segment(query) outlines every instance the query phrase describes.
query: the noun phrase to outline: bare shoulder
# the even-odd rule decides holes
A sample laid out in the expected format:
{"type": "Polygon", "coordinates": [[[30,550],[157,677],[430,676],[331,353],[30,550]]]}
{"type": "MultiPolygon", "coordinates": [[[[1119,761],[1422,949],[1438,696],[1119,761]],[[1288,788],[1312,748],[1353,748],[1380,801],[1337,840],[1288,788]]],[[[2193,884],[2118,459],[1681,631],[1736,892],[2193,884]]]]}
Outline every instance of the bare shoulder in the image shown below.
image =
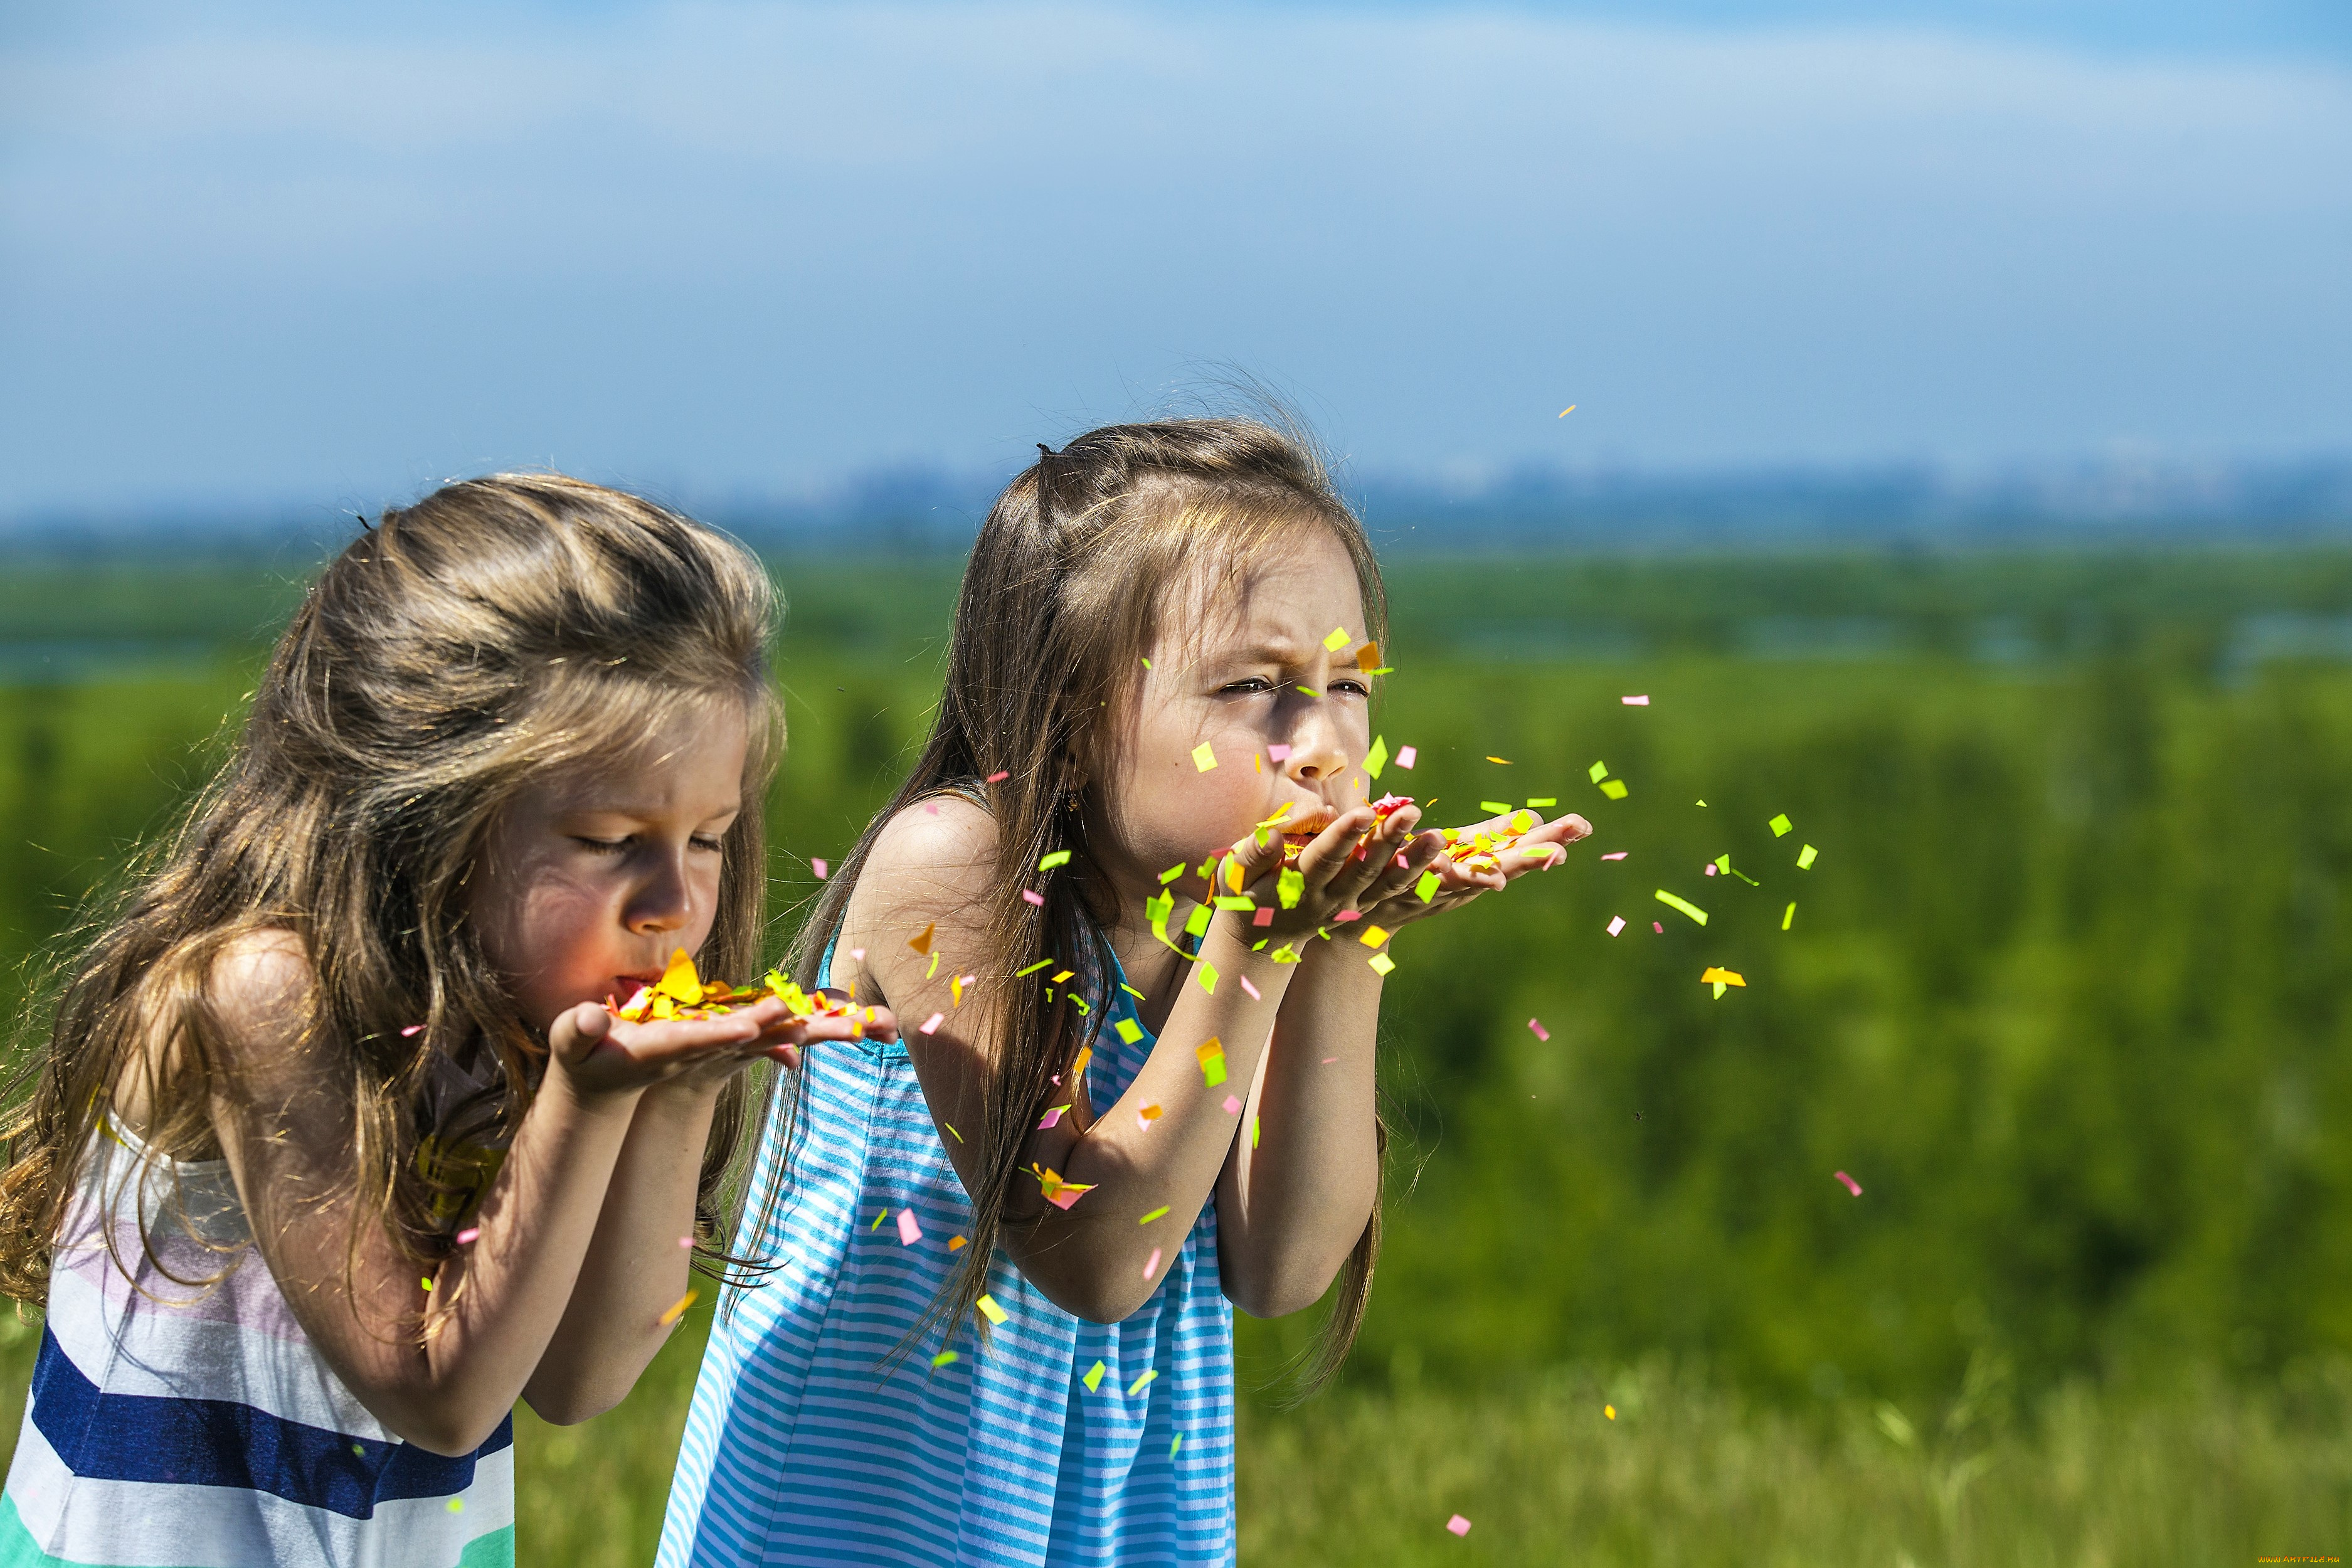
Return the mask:
{"type": "Polygon", "coordinates": [[[844,945],[887,954],[901,948],[904,941],[934,922],[945,931],[987,919],[988,895],[996,881],[999,834],[995,819],[986,809],[961,796],[946,796],[917,804],[895,815],[878,835],[862,869],[843,924],[844,945]]]}
{"type": "Polygon", "coordinates": [[[222,1034],[222,1044],[235,1066],[250,1069],[278,1060],[300,1036],[308,1014],[314,976],[310,960],[299,935],[283,928],[262,928],[233,937],[215,958],[209,977],[210,1000],[222,1034]]]}

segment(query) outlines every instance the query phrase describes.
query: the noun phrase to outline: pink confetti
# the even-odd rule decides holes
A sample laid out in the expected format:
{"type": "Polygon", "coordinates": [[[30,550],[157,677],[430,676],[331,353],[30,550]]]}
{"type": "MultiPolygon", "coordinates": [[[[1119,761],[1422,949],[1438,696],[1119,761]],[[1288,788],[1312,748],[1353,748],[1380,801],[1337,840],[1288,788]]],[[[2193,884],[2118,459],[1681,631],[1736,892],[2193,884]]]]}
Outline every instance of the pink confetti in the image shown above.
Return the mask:
{"type": "Polygon", "coordinates": [[[690,1236],[683,1236],[679,1238],[678,1245],[681,1249],[691,1249],[694,1238],[690,1236]]]}
{"type": "Polygon", "coordinates": [[[1153,1278],[1162,1258],[1162,1250],[1156,1247],[1152,1251],[1143,1269],[1142,1278],[1148,1281],[1153,1278]]]}
{"type": "Polygon", "coordinates": [[[478,1227],[469,1227],[457,1233],[454,1238],[455,1245],[466,1246],[478,1239],[480,1232],[478,1227]]]}
{"type": "Polygon", "coordinates": [[[1242,1109],[1243,1101],[1236,1096],[1229,1094],[1223,1101],[1223,1109],[1229,1114],[1236,1113],[1242,1109]]]}
{"type": "Polygon", "coordinates": [[[1663,927],[1661,923],[1654,921],[1653,925],[1654,931],[1659,934],[1663,934],[1663,927]]]}
{"type": "Polygon", "coordinates": [[[1321,1065],[1329,1065],[1337,1062],[1339,1058],[1336,1056],[1330,1058],[1321,1058],[1321,1065]]]}
{"type": "Polygon", "coordinates": [[[1548,1043],[1550,1037],[1549,1032],[1537,1018],[1531,1017],[1528,1023],[1528,1026],[1540,1041],[1548,1043]]]}
{"type": "Polygon", "coordinates": [[[1045,901],[1041,894],[1033,889],[1024,889],[1021,895],[1024,900],[1034,906],[1042,907],[1045,901]]]}
{"type": "Polygon", "coordinates": [[[421,1025],[414,1025],[404,1027],[400,1032],[404,1038],[412,1037],[424,1031],[425,1026],[421,1025]]]}
{"type": "Polygon", "coordinates": [[[1262,995],[1258,989],[1246,976],[1239,977],[1239,984],[1246,994],[1254,1000],[1262,1000],[1262,995]]]}
{"type": "Polygon", "coordinates": [[[1621,698],[1622,704],[1628,706],[1647,706],[1651,703],[1648,695],[1628,695],[1621,698]]]}
{"type": "MultiPolygon", "coordinates": [[[[1054,1128],[1066,1111],[1069,1110],[1070,1106],[1057,1106],[1048,1110],[1036,1126],[1039,1131],[1054,1128]]],[[[1055,1082],[1059,1081],[1057,1076],[1055,1082]]]]}
{"type": "Polygon", "coordinates": [[[1090,1187],[1082,1188],[1066,1184],[1047,1200],[1066,1212],[1090,1187]]]}
{"type": "Polygon", "coordinates": [[[944,1012],[934,1012],[919,1027],[919,1032],[927,1036],[935,1034],[944,1019],[944,1012]]]}
{"type": "Polygon", "coordinates": [[[1269,759],[1277,763],[1286,761],[1291,754],[1293,747],[1286,744],[1270,744],[1266,749],[1266,753],[1269,759]]]}
{"type": "Polygon", "coordinates": [[[1274,918],[1274,910],[1262,908],[1254,912],[1251,923],[1254,927],[1269,927],[1274,918]]]}
{"type": "Polygon", "coordinates": [[[902,1208],[898,1215],[897,1226],[902,1246],[913,1246],[921,1239],[923,1233],[911,1209],[902,1208]]]}
{"type": "Polygon", "coordinates": [[[1417,747],[1408,745],[1399,749],[1394,757],[1394,765],[1402,769],[1410,770],[1414,767],[1417,757],[1417,747]]]}
{"type": "Polygon", "coordinates": [[[1446,1529],[1459,1537],[1466,1537],[1472,1528],[1471,1521],[1462,1515],[1454,1514],[1448,1521],[1446,1529]]]}
{"type": "Polygon", "coordinates": [[[1864,1189],[1846,1173],[1842,1170],[1833,1173],[1834,1176],[1848,1188],[1853,1196],[1859,1197],[1862,1194],[1864,1189]]]}
{"type": "Polygon", "coordinates": [[[822,880],[826,879],[829,873],[827,861],[821,858],[813,858],[811,863],[815,879],[822,880]]]}
{"type": "Polygon", "coordinates": [[[991,784],[1002,782],[1009,778],[1009,771],[1000,771],[988,776],[984,782],[991,784]]]}
{"type": "Polygon", "coordinates": [[[1625,859],[1629,852],[1623,851],[1603,854],[1600,858],[1605,861],[1614,861],[1625,859]]]}
{"type": "Polygon", "coordinates": [[[866,950],[861,947],[851,949],[851,956],[854,962],[862,963],[866,954],[866,950]]]}
{"type": "Polygon", "coordinates": [[[937,801],[925,802],[924,808],[927,814],[937,816],[939,809],[937,801]]]}
{"type": "Polygon", "coordinates": [[[1348,923],[1362,918],[1360,910],[1344,910],[1333,915],[1334,923],[1348,923]]]}
{"type": "Polygon", "coordinates": [[[1622,916],[1613,917],[1607,930],[1609,934],[1613,937],[1621,934],[1627,923],[1622,916]]]}

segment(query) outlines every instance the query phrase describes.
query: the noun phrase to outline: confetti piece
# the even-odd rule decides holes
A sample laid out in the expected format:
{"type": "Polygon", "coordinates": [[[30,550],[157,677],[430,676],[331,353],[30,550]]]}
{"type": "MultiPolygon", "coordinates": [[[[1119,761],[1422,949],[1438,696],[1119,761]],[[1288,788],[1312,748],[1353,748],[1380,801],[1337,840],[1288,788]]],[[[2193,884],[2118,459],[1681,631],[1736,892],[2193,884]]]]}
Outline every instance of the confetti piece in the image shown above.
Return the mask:
{"type": "Polygon", "coordinates": [[[1052,984],[1060,984],[1075,977],[1075,970],[1064,968],[1049,978],[1052,984]]]}
{"type": "Polygon", "coordinates": [[[1549,1042],[1550,1037],[1548,1031],[1536,1017],[1531,1017],[1528,1022],[1528,1026],[1540,1041],[1549,1042]]]}
{"type": "Polygon", "coordinates": [[[1055,1127],[1064,1113],[1072,1109],[1069,1104],[1050,1108],[1037,1124],[1037,1130],[1045,1130],[1055,1127]]]}
{"type": "MultiPolygon", "coordinates": [[[[1147,1225],[1165,1216],[1171,1210],[1170,1205],[1163,1205],[1150,1211],[1139,1218],[1139,1226],[1147,1225]]],[[[1156,1111],[1158,1108],[1152,1108],[1156,1111]]]]}
{"type": "Polygon", "coordinates": [[[1156,1369],[1148,1369],[1127,1389],[1127,1396],[1133,1397],[1158,1377],[1159,1373],[1156,1369]]]}
{"type": "Polygon", "coordinates": [[[692,1305],[698,1298],[698,1289],[689,1289],[685,1295],[661,1314],[657,1321],[659,1326],[667,1327],[676,1322],[692,1305]]]}
{"type": "Polygon", "coordinates": [[[926,1036],[934,1035],[944,1020],[944,1012],[934,1012],[919,1027],[919,1032],[926,1036]]]}
{"type": "Polygon", "coordinates": [[[1367,641],[1356,649],[1354,658],[1359,668],[1364,670],[1374,670],[1379,665],[1379,645],[1372,641],[1367,641]]]}
{"type": "Polygon", "coordinates": [[[1792,822],[1784,813],[1770,818],[1768,824],[1776,837],[1785,836],[1792,830],[1792,822]]]}
{"type": "Polygon", "coordinates": [[[908,941],[908,945],[919,953],[929,953],[936,929],[936,921],[928,924],[920,933],[908,941]]]}
{"type": "Polygon", "coordinates": [[[413,1037],[424,1030],[425,1025],[411,1025],[401,1029],[400,1034],[404,1038],[413,1037]]]}
{"type": "Polygon", "coordinates": [[[1225,1081],[1226,1072],[1223,1048],[1219,1038],[1213,1037],[1196,1048],[1196,1058],[1203,1072],[1206,1087],[1214,1087],[1225,1081]]]}
{"type": "Polygon", "coordinates": [[[1507,815],[1513,809],[1508,803],[1487,801],[1481,801],[1480,805],[1481,809],[1498,816],[1507,815]]]}
{"type": "MultiPolygon", "coordinates": [[[[1253,927],[1263,928],[1271,925],[1274,916],[1274,910],[1267,909],[1258,909],[1254,913],[1250,923],[1253,927]]],[[[1244,980],[1244,984],[1246,989],[1249,984],[1244,980]]],[[[1255,994],[1254,989],[1251,994],[1255,994]]]]}
{"type": "Polygon", "coordinates": [[[461,1246],[467,1245],[478,1239],[480,1232],[478,1227],[469,1227],[458,1232],[454,1238],[455,1245],[461,1246]]]}
{"type": "Polygon", "coordinates": [[[1588,771],[1589,776],[1593,783],[1597,784],[1608,776],[1609,771],[1604,761],[1596,761],[1588,771]]]}
{"type": "Polygon", "coordinates": [[[690,955],[682,948],[675,950],[667,968],[653,988],[656,993],[688,1005],[699,1005],[703,998],[705,989],[700,983],[690,955]]]}
{"type": "Polygon", "coordinates": [[[1784,931],[1789,931],[1791,927],[1796,904],[1792,901],[1787,907],[1781,926],[1784,931]]]}
{"type": "Polygon", "coordinates": [[[1654,921],[1653,925],[1654,931],[1659,934],[1663,934],[1663,927],[1661,923],[1654,921]]]}
{"type": "Polygon", "coordinates": [[[1630,852],[1624,851],[1618,851],[1602,855],[1599,858],[1604,861],[1617,861],[1625,859],[1630,852]]]}
{"type": "Polygon", "coordinates": [[[1002,782],[1009,778],[1009,771],[999,771],[988,776],[984,782],[990,784],[1002,782]]]}
{"type": "Polygon", "coordinates": [[[1043,857],[1037,864],[1040,871],[1052,869],[1068,863],[1072,857],[1072,853],[1068,848],[1050,852],[1043,857]]]}
{"type": "Polygon", "coordinates": [[[1815,861],[1818,852],[1814,846],[1808,845],[1804,845],[1796,862],[1798,868],[1810,869],[1815,861]]]}
{"type": "Polygon", "coordinates": [[[1170,1451],[1170,1456],[1171,1459],[1175,1457],[1181,1446],[1183,1437],[1180,1432],[1171,1441],[1170,1451]]]}
{"type": "Polygon", "coordinates": [[[822,858],[812,858],[811,864],[815,878],[820,880],[827,879],[829,872],[827,860],[822,858]]]}
{"type": "Polygon", "coordinates": [[[921,1239],[923,1233],[916,1217],[910,1209],[902,1208],[898,1215],[897,1226],[902,1246],[911,1246],[921,1239]]]}
{"type": "Polygon", "coordinates": [[[1351,639],[1345,627],[1337,627],[1322,640],[1327,650],[1337,651],[1348,646],[1351,639]]]}
{"type": "Polygon", "coordinates": [[[1213,994],[1220,973],[1213,963],[1202,960],[1196,963],[1195,970],[1199,984],[1205,992],[1213,994]]]}
{"type": "Polygon", "coordinates": [[[1619,935],[1625,927],[1627,922],[1622,916],[1613,917],[1607,929],[1608,934],[1613,937],[1619,935]]]}
{"type": "Polygon", "coordinates": [[[1286,761],[1291,755],[1293,749],[1289,744],[1270,744],[1266,747],[1265,755],[1272,761],[1278,763],[1286,761]]]}
{"type": "Polygon", "coordinates": [[[1202,773],[1214,769],[1218,764],[1211,744],[1204,742],[1192,750],[1192,755],[1196,766],[1196,770],[1202,773]]]}
{"type": "Polygon", "coordinates": [[[869,1227],[870,1231],[877,1230],[884,1220],[887,1217],[889,1211],[886,1207],[878,1212],[874,1222],[869,1227]]]}
{"type": "Polygon", "coordinates": [[[1655,900],[1684,913],[1703,927],[1707,923],[1708,917],[1706,911],[1680,898],[1664,889],[1657,889],[1655,893],[1655,900]]]}
{"type": "Polygon", "coordinates": [[[1377,924],[1368,925],[1359,939],[1361,944],[1368,947],[1378,948],[1388,940],[1391,933],[1377,924]]]}
{"type": "Polygon", "coordinates": [[[951,1237],[948,1244],[948,1249],[952,1253],[969,1243],[967,1238],[960,1235],[951,1237]]]}
{"type": "Polygon", "coordinates": [[[1703,984],[1714,984],[1745,988],[1748,983],[1737,973],[1717,967],[1710,966],[1702,973],[1701,980],[1703,984]]]}
{"type": "Polygon", "coordinates": [[[1466,1537],[1472,1528],[1471,1521],[1458,1514],[1454,1514],[1448,1521],[1446,1528],[1459,1537],[1466,1537]]]}
{"type": "Polygon", "coordinates": [[[1250,1135],[1250,1145],[1254,1149],[1259,1146],[1260,1121],[1259,1117],[1254,1114],[1251,1118],[1250,1135]]]}
{"type": "Polygon", "coordinates": [[[1143,1030],[1134,1019],[1122,1018],[1115,1025],[1115,1032],[1122,1043],[1131,1045],[1138,1043],[1143,1036],[1143,1030]]]}
{"type": "Polygon", "coordinates": [[[1604,1415],[1608,1419],[1612,1421],[1617,1418],[1613,1405],[1604,1404],[1604,1415]]]}
{"type": "Polygon", "coordinates": [[[1081,1380],[1090,1393],[1097,1391],[1107,1369],[1104,1362],[1097,1360],[1081,1380]]]}
{"type": "Polygon", "coordinates": [[[690,1249],[693,1245],[693,1238],[690,1235],[681,1237],[678,1243],[680,1249],[690,1249]]]}
{"type": "Polygon", "coordinates": [[[1155,1247],[1143,1269],[1142,1278],[1147,1281],[1152,1279],[1158,1268],[1162,1257],[1162,1250],[1155,1247]]]}
{"type": "Polygon", "coordinates": [[[1442,878],[1433,870],[1424,872],[1414,886],[1417,899],[1425,905],[1432,900],[1442,885],[1442,878]]]}
{"type": "MultiPolygon", "coordinates": [[[[1238,982],[1244,991],[1254,1000],[1262,1000],[1262,994],[1253,982],[1245,976],[1241,976],[1238,982]]],[[[1271,911],[1260,911],[1270,916],[1271,911]]]]}
{"type": "Polygon", "coordinates": [[[1337,1062],[1339,1058],[1336,1056],[1328,1058],[1321,1058],[1321,1065],[1330,1065],[1337,1062]]]}
{"type": "Polygon", "coordinates": [[[1621,698],[1621,704],[1630,706],[1647,706],[1651,703],[1648,695],[1627,695],[1621,698]]]}
{"type": "Polygon", "coordinates": [[[1122,981],[1118,988],[1139,1002],[1148,1001],[1147,994],[1122,981]]]}
{"type": "Polygon", "coordinates": [[[1848,1188],[1852,1195],[1858,1198],[1863,1193],[1861,1186],[1846,1173],[1842,1170],[1833,1173],[1834,1176],[1848,1188]]]}
{"type": "Polygon", "coordinates": [[[1159,1119],[1162,1112],[1161,1106],[1155,1104],[1141,1108],[1136,1114],[1139,1130],[1147,1130],[1150,1122],[1159,1119]]]}
{"type": "Polygon", "coordinates": [[[1703,868],[1703,875],[1711,877],[1717,874],[1717,868],[1713,863],[1707,863],[1703,868]]]}
{"type": "Polygon", "coordinates": [[[1008,1315],[991,1295],[983,1294],[975,1299],[975,1306],[992,1324],[1001,1325],[1008,1321],[1008,1315]]]}
{"type": "Polygon", "coordinates": [[[454,1496],[448,1499],[445,1506],[446,1511],[452,1514],[458,1514],[464,1512],[465,1500],[461,1497],[454,1496]]]}
{"type": "Polygon", "coordinates": [[[1572,413],[1577,405],[1571,405],[1562,410],[1557,417],[1561,418],[1566,417],[1568,414],[1572,413]]]}
{"type": "Polygon", "coordinates": [[[1045,902],[1043,895],[1033,889],[1024,889],[1021,895],[1024,900],[1034,906],[1042,907],[1045,902]]]}
{"type": "Polygon", "coordinates": [[[1239,1097],[1229,1093],[1223,1103],[1223,1108],[1227,1114],[1237,1114],[1244,1103],[1239,1097]]]}
{"type": "Polygon", "coordinates": [[[1497,756],[1488,755],[1486,760],[1492,763],[1503,765],[1513,765],[1509,760],[1497,756]]]}
{"type": "Polygon", "coordinates": [[[1014,978],[1022,978],[1044,969],[1055,963],[1055,959],[1050,958],[1039,961],[1014,973],[1014,978]]]}
{"type": "Polygon", "coordinates": [[[1369,966],[1378,973],[1384,976],[1392,972],[1396,966],[1395,962],[1391,955],[1385,952],[1377,952],[1368,961],[1369,966]]]}
{"type": "Polygon", "coordinates": [[[1629,787],[1621,780],[1612,778],[1603,781],[1600,786],[1602,794],[1608,798],[1614,800],[1626,798],[1629,793],[1629,787]]]}
{"type": "Polygon", "coordinates": [[[435,1282],[430,1277],[420,1277],[421,1285],[423,1289],[427,1292],[435,1290],[435,1282]]]}
{"type": "Polygon", "coordinates": [[[1417,746],[1407,745],[1400,748],[1395,754],[1395,765],[1402,769],[1410,770],[1414,767],[1417,758],[1417,746]]]}
{"type": "Polygon", "coordinates": [[[1557,797],[1535,797],[1528,799],[1527,805],[1530,808],[1545,808],[1556,806],[1558,803],[1557,797]]]}
{"type": "Polygon", "coordinates": [[[960,1360],[959,1353],[950,1350],[942,1352],[931,1358],[931,1364],[935,1370],[950,1365],[960,1360]]]}
{"type": "Polygon", "coordinates": [[[1376,780],[1381,776],[1389,760],[1389,752],[1384,738],[1376,738],[1372,747],[1364,761],[1363,767],[1366,773],[1376,780]]]}

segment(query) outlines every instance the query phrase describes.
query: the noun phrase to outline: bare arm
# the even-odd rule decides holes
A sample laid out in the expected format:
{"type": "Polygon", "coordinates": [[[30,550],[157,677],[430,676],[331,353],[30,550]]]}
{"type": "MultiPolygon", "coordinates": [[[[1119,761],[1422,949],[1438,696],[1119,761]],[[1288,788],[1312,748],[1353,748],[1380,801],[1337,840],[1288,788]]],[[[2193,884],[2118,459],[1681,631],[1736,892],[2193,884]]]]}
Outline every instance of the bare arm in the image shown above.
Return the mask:
{"type": "Polygon", "coordinates": [[[1409,806],[1393,817],[1363,864],[1340,882],[1362,920],[1328,927],[1330,936],[1309,943],[1277,1018],[1275,1047],[1265,1056],[1249,1098],[1255,1142],[1245,1127],[1218,1182],[1220,1265],[1226,1295],[1243,1310],[1264,1318],[1301,1310],[1322,1297],[1364,1230],[1378,1194],[1375,1085],[1376,1042],[1383,975],[1369,963],[1376,952],[1361,940],[1371,926],[1389,931],[1462,906],[1531,869],[1559,862],[1559,846],[1590,833],[1580,817],[1568,816],[1530,832],[1495,871],[1469,872],[1438,858],[1444,843],[1437,834],[1412,836],[1419,810],[1409,806]],[[1420,900],[1414,885],[1434,866],[1442,881],[1432,900],[1420,900]]]}
{"type": "Polygon", "coordinates": [[[293,937],[275,932],[251,941],[224,959],[215,975],[229,1051],[213,1086],[212,1119],[252,1225],[256,1244],[299,1321],[332,1370],[371,1412],[404,1440],[442,1455],[468,1454],[487,1440],[537,1369],[570,1302],[645,1087],[684,1071],[742,1063],[772,1047],[776,1019],[759,1011],[696,1023],[614,1025],[599,1006],[577,1007],[556,1019],[547,1074],[474,1221],[479,1235],[426,1278],[359,1205],[351,1177],[352,1109],[348,1088],[299,1037],[310,971],[293,937]]]}

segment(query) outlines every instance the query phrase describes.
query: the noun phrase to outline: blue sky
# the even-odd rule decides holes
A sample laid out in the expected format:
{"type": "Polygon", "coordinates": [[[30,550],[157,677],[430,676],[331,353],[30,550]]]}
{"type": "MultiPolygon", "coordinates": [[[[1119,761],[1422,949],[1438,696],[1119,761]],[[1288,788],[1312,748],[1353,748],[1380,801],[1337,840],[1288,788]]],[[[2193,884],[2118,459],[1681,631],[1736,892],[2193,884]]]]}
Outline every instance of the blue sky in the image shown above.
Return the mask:
{"type": "Polygon", "coordinates": [[[1357,466],[1472,475],[1522,462],[1672,468],[1927,460],[1971,467],[2123,452],[2186,463],[2346,452],[2352,435],[2352,8],[2293,0],[1656,4],[1638,6],[899,5],[125,5],[0,4],[0,516],[173,506],[374,506],[458,472],[540,464],[712,500],[790,493],[882,464],[1013,465],[1034,441],[1169,406],[1224,366],[1286,388],[1357,466]]]}

